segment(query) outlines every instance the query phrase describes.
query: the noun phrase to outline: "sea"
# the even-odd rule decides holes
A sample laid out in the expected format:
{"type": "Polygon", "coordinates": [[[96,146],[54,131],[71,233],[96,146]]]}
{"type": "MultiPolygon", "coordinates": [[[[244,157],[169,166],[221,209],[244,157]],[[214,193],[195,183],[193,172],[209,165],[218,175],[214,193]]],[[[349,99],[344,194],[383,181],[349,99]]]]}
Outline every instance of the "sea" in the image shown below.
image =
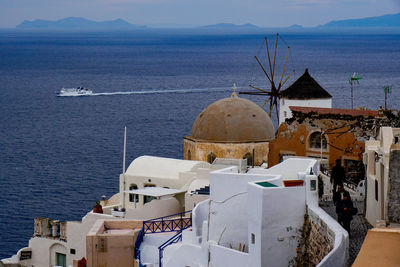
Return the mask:
{"type": "MultiPolygon", "coordinates": [[[[254,33],[214,33],[182,31],[98,32],[56,32],[0,30],[0,259],[12,256],[21,248],[27,246],[34,229],[34,217],[47,217],[60,220],[80,220],[102,196],[110,197],[119,191],[119,175],[122,171],[124,126],[127,126],[127,165],[142,154],[183,159],[183,137],[190,134],[193,121],[201,111],[216,100],[231,96],[234,82],[239,91],[252,91],[249,84],[269,91],[270,84],[254,57],[257,56],[269,73],[266,52],[266,37],[272,57],[276,39],[276,32],[254,33]],[[56,96],[62,87],[87,87],[95,93],[91,96],[67,97],[56,96]]],[[[304,73],[306,67],[314,79],[333,96],[333,106],[339,108],[351,108],[349,76],[355,72],[363,78],[353,86],[354,105],[374,109],[385,105],[384,85],[392,85],[392,90],[387,99],[387,107],[400,109],[400,35],[395,33],[284,32],[279,34],[276,59],[275,82],[292,74],[282,88],[286,88],[304,73]]],[[[262,105],[266,100],[265,96],[239,95],[262,105]]],[[[276,126],[276,113],[270,114],[276,126]]]]}

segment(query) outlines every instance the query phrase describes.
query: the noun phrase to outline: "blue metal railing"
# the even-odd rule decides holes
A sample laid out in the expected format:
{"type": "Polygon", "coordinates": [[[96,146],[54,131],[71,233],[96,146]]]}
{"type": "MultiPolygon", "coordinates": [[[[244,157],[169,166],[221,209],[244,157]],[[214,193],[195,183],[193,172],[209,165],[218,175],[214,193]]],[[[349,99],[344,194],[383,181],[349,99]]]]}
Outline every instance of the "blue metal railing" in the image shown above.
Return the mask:
{"type": "Polygon", "coordinates": [[[137,238],[135,244],[135,259],[139,259],[139,264],[141,264],[140,259],[140,246],[143,241],[145,234],[160,233],[167,232],[179,232],[192,226],[191,211],[183,212],[161,217],[145,221],[143,221],[143,225],[138,237],[137,238]],[[186,213],[190,215],[189,217],[185,217],[186,213]]]}
{"type": "Polygon", "coordinates": [[[164,243],[158,247],[159,251],[159,267],[163,267],[162,266],[163,250],[168,246],[172,244],[176,243],[180,241],[182,241],[182,231],[179,231],[178,233],[169,239],[164,243]]]}
{"type": "Polygon", "coordinates": [[[140,245],[143,241],[144,235],[143,227],[140,231],[135,243],[135,259],[139,259],[138,260],[140,264],[140,245]]]}
{"type": "Polygon", "coordinates": [[[191,214],[191,211],[187,211],[185,212],[179,213],[153,219],[146,221],[143,222],[143,230],[145,234],[154,233],[171,232],[183,230],[187,228],[191,227],[191,216],[189,217],[185,217],[183,216],[187,213],[191,214]]]}

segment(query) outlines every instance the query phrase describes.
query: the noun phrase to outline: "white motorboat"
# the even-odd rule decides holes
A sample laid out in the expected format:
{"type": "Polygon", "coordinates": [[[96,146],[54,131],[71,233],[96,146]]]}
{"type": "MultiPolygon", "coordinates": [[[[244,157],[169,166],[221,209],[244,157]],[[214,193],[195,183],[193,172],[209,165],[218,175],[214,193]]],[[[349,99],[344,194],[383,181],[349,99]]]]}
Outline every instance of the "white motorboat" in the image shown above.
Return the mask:
{"type": "Polygon", "coordinates": [[[92,90],[91,90],[87,88],[82,87],[78,87],[76,88],[62,88],[59,93],[58,96],[82,96],[91,95],[93,94],[92,90]]]}

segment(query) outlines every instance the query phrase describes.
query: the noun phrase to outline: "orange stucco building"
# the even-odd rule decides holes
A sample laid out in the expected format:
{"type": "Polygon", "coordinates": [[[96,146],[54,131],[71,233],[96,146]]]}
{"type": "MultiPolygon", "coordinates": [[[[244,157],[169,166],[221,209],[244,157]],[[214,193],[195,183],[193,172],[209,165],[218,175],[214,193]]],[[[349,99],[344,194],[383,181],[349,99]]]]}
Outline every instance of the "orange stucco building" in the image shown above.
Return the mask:
{"type": "Polygon", "coordinates": [[[275,140],[270,142],[270,151],[268,165],[271,166],[278,164],[282,160],[284,156],[302,156],[320,158],[326,159],[329,164],[329,170],[333,167],[336,159],[340,159],[347,172],[351,176],[352,172],[357,175],[358,168],[362,168],[362,160],[364,149],[364,142],[372,137],[376,135],[374,126],[376,118],[381,117],[378,111],[308,107],[290,107],[293,117],[280,124],[276,136],[275,140]]]}

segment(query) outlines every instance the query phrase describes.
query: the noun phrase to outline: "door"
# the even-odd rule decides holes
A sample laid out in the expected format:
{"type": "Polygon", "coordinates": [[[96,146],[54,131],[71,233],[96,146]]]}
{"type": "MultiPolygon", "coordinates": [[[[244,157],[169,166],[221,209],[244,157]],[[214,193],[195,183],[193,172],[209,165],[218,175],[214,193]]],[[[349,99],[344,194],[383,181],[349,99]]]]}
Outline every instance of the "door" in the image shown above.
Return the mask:
{"type": "Polygon", "coordinates": [[[58,253],[56,253],[56,262],[57,266],[61,266],[66,267],[66,254],[58,253]]]}

